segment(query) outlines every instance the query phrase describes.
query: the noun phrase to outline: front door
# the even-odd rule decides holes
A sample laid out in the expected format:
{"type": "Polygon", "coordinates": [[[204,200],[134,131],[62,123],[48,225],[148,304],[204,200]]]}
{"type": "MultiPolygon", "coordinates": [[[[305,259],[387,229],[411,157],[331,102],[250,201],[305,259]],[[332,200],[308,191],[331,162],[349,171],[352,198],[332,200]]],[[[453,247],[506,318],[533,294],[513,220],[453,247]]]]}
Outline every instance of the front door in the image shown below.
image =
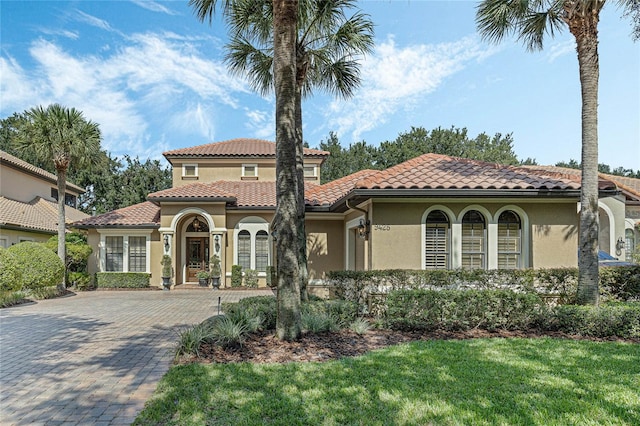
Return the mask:
{"type": "Polygon", "coordinates": [[[187,282],[194,282],[198,280],[196,275],[198,271],[208,270],[209,254],[209,237],[187,237],[187,282]]]}

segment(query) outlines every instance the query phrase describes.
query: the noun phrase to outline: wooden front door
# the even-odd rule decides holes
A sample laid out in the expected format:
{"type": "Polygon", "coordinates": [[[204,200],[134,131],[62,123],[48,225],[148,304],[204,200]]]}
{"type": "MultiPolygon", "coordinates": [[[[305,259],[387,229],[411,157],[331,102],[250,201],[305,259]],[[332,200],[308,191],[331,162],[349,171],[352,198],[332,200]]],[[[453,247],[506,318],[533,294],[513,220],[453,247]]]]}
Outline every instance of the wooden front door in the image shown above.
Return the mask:
{"type": "Polygon", "coordinates": [[[198,281],[196,273],[203,270],[208,270],[209,252],[209,237],[187,237],[187,282],[194,282],[198,281]]]}

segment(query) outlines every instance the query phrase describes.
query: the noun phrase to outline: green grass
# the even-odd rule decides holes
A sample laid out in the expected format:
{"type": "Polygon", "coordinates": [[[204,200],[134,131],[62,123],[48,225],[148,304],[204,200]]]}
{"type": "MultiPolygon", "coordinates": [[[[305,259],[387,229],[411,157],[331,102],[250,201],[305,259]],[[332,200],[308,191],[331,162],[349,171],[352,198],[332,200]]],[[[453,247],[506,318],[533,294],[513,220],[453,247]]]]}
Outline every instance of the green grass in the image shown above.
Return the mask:
{"type": "Polygon", "coordinates": [[[640,424],[640,344],[546,339],[484,339],[460,341],[425,341],[391,347],[357,358],[325,363],[260,364],[193,364],[173,367],[161,381],[156,392],[134,424],[143,425],[400,425],[510,425],[514,424],[563,425],[607,425],[640,424]]]}

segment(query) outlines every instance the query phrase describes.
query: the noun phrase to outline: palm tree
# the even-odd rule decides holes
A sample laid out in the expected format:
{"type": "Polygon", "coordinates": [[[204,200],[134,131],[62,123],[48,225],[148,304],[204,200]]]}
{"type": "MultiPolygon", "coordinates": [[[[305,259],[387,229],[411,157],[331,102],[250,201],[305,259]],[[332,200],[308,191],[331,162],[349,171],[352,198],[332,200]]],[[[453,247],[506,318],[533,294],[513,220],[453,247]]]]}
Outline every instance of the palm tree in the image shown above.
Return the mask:
{"type": "MultiPolygon", "coordinates": [[[[299,338],[301,332],[300,319],[300,297],[299,278],[296,247],[298,247],[296,221],[297,212],[296,173],[295,100],[296,65],[295,46],[298,12],[298,0],[273,0],[273,28],[274,76],[276,107],[276,209],[274,220],[277,235],[276,246],[278,285],[278,310],[276,333],[280,339],[295,340],[299,338]]],[[[211,22],[218,0],[190,0],[189,5],[193,7],[199,21],[207,20],[211,22]]],[[[233,4],[241,0],[221,0],[225,15],[233,4]]]]}
{"type": "MultiPolygon", "coordinates": [[[[39,106],[25,112],[27,119],[18,138],[19,147],[22,152],[30,152],[43,162],[52,164],[55,169],[57,178],[58,203],[58,255],[65,264],[65,200],[67,172],[71,166],[81,168],[95,163],[99,160],[101,135],[98,124],[84,118],[81,112],[73,108],[69,109],[58,104],[52,104],[45,108],[39,106]]],[[[64,280],[60,287],[65,288],[64,280]]]]}
{"type": "MultiPolygon", "coordinates": [[[[597,116],[599,67],[598,47],[598,24],[600,12],[606,0],[483,0],[478,7],[476,17],[477,28],[483,38],[492,42],[498,42],[508,35],[514,34],[531,51],[542,49],[545,33],[551,36],[567,27],[576,40],[582,98],[582,158],[581,206],[579,232],[578,253],[579,280],[577,298],[580,304],[597,304],[599,295],[598,246],[598,136],[597,116]]],[[[620,0],[617,2],[626,9],[627,13],[633,15],[637,31],[638,21],[637,0],[620,0]]]]}
{"type": "MultiPolygon", "coordinates": [[[[302,112],[302,99],[311,95],[315,87],[347,99],[360,84],[358,59],[373,50],[373,24],[367,15],[358,12],[348,18],[344,11],[355,8],[355,0],[312,0],[299,3],[298,24],[296,43],[296,73],[295,114],[296,160],[298,206],[297,218],[298,230],[298,258],[301,298],[306,301],[308,279],[305,220],[302,112]]],[[[273,89],[273,29],[272,0],[239,0],[234,3],[226,17],[232,33],[231,41],[227,44],[228,53],[226,57],[227,62],[235,73],[248,77],[250,85],[264,96],[273,89]]]]}

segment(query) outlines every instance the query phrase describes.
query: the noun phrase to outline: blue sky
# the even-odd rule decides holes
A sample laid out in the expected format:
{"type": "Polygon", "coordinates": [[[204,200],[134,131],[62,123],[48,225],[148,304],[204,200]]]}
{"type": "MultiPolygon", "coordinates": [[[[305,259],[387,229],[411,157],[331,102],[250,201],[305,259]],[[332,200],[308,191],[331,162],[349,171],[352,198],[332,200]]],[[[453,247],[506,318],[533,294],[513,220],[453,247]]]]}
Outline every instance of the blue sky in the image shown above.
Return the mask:
{"type": "MultiPolygon", "coordinates": [[[[239,137],[274,139],[274,98],[255,95],[244,81],[229,74],[223,61],[226,30],[221,21],[203,25],[194,16],[186,1],[1,1],[0,6],[1,21],[0,80],[0,116],[55,102],[84,111],[85,116],[101,125],[104,148],[114,154],[161,158],[162,151],[239,137]]],[[[535,157],[541,165],[581,158],[580,91],[575,44],[568,31],[547,40],[543,52],[530,53],[512,38],[496,46],[482,42],[476,32],[474,20],[476,1],[383,0],[358,3],[376,24],[376,51],[364,59],[362,66],[363,84],[351,100],[338,100],[319,92],[303,104],[304,137],[314,148],[334,130],[343,146],[363,140],[374,146],[414,127],[467,127],[470,134],[514,133],[514,149],[519,158],[535,157]]],[[[612,166],[640,169],[640,42],[632,42],[629,22],[610,0],[601,14],[600,28],[599,159],[612,166]]]]}

